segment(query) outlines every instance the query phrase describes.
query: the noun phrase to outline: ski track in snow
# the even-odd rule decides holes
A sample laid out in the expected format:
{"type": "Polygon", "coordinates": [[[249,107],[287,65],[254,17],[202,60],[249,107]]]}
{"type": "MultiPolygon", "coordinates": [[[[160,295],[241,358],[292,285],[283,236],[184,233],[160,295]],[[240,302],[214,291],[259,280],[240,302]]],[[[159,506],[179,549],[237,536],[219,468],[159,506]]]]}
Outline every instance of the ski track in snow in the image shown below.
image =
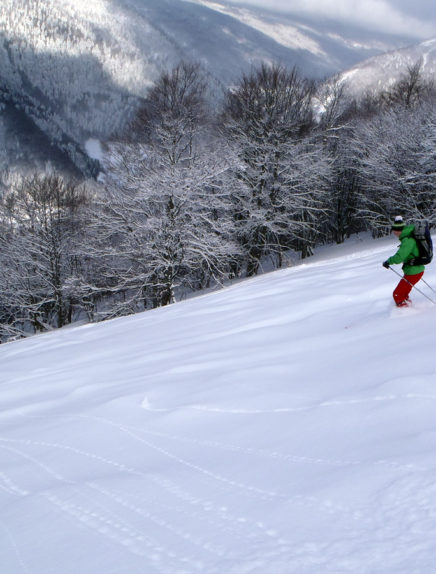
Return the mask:
{"type": "MultiPolygon", "coordinates": [[[[153,571],[164,573],[173,572],[219,572],[208,568],[207,563],[196,558],[199,549],[205,554],[211,554],[215,560],[236,563],[243,558],[202,538],[198,533],[172,523],[159,515],[160,504],[154,514],[149,509],[150,501],[131,499],[122,491],[100,485],[94,482],[85,484],[91,492],[87,497],[82,486],[74,495],[78,502],[62,496],[62,489],[56,489],[55,494],[47,492],[37,493],[60,514],[75,520],[79,525],[121,547],[124,551],[145,559],[153,571]],[[157,529],[163,529],[182,540],[187,552],[181,556],[148,533],[157,529]],[[115,509],[119,507],[123,510],[118,514],[115,509]]],[[[238,516],[225,507],[218,506],[212,501],[200,498],[192,491],[187,491],[179,484],[169,481],[164,482],[124,463],[122,459],[109,459],[96,452],[60,444],[29,440],[2,440],[2,448],[24,459],[39,471],[47,474],[49,480],[57,482],[66,487],[75,484],[75,480],[64,476],[55,468],[44,463],[35,456],[23,451],[23,447],[67,451],[73,455],[93,460],[117,473],[128,474],[141,478],[163,491],[158,500],[173,501],[161,516],[181,514],[192,518],[186,522],[181,520],[182,524],[204,520],[205,514],[210,525],[211,514],[213,528],[238,541],[245,553],[248,546],[253,552],[257,547],[262,547],[262,561],[258,563],[260,568],[267,555],[271,558],[295,552],[294,545],[273,526],[267,526],[260,520],[255,522],[243,515],[238,516]],[[192,522],[193,511],[192,506],[198,514],[192,522]],[[5,445],[20,445],[20,449],[5,445]]],[[[270,499],[279,499],[282,504],[288,505],[290,517],[295,506],[307,507],[322,513],[338,516],[347,523],[347,537],[358,538],[374,520],[350,508],[311,496],[299,495],[291,498],[274,491],[269,491],[219,475],[200,465],[182,458],[171,451],[143,438],[139,434],[153,434],[119,425],[115,421],[99,419],[101,423],[109,425],[132,440],[172,460],[205,478],[210,483],[218,483],[218,489],[235,490],[257,503],[270,499]]],[[[307,457],[296,458],[254,449],[236,449],[246,455],[273,458],[277,457],[291,463],[356,465],[360,461],[312,460],[307,457]]],[[[14,483],[6,474],[2,473],[3,480],[11,494],[26,497],[31,494],[25,489],[14,483]]],[[[320,566],[324,563],[322,556],[329,549],[312,543],[311,554],[320,566]]],[[[234,447],[195,439],[194,443],[202,447],[233,451],[234,447]]],[[[427,507],[421,502],[422,510],[430,515],[436,512],[436,502],[427,507]]],[[[405,465],[390,463],[392,469],[402,472],[405,465]]],[[[162,436],[166,440],[187,441],[182,437],[162,436]]],[[[413,512],[405,516],[413,529],[413,512]]],[[[404,502],[397,507],[404,521],[404,502]]],[[[258,572],[252,563],[245,572],[258,572]]],[[[382,531],[387,528],[384,520],[378,527],[382,531]]],[[[392,520],[397,516],[391,506],[392,520]]],[[[212,484],[206,490],[213,490],[216,486],[212,484]]],[[[407,501],[413,499],[409,491],[407,501]]]]}
{"type": "MultiPolygon", "coordinates": [[[[268,554],[271,558],[295,552],[294,544],[273,525],[268,526],[260,519],[256,522],[210,500],[202,498],[171,480],[162,480],[139,469],[130,466],[121,459],[110,459],[99,453],[59,443],[50,443],[28,439],[16,440],[1,439],[0,447],[27,461],[38,471],[48,475],[48,479],[66,487],[77,485],[80,489],[66,497],[62,495],[62,489],[57,488],[54,493],[46,492],[36,493],[59,513],[102,538],[118,545],[126,552],[145,559],[154,572],[219,572],[208,569],[207,562],[196,558],[199,548],[204,555],[212,555],[215,561],[237,563],[244,559],[236,553],[229,553],[225,547],[212,543],[196,532],[188,531],[186,524],[206,521],[210,527],[221,532],[224,537],[238,541],[245,554],[247,546],[253,551],[261,546],[263,559],[268,554]],[[166,509],[160,514],[161,504],[144,497],[132,499],[122,490],[102,485],[94,481],[85,483],[89,492],[73,479],[62,475],[57,469],[43,462],[23,448],[67,451],[72,455],[95,461],[113,473],[139,477],[162,492],[156,499],[166,501],[166,509]],[[163,530],[182,541],[187,553],[180,555],[148,533],[163,530]],[[162,517],[181,515],[180,526],[162,517]],[[150,506],[154,504],[156,511],[150,512],[150,506]]],[[[348,466],[363,464],[358,460],[312,459],[308,457],[295,457],[280,453],[238,447],[214,442],[156,433],[119,424],[112,420],[99,417],[80,417],[109,426],[136,443],[161,455],[202,476],[208,484],[207,490],[237,491],[257,504],[273,498],[288,506],[290,517],[296,507],[310,508],[312,512],[325,513],[346,522],[347,530],[343,535],[357,540],[366,530],[377,522],[377,518],[366,516],[363,511],[334,503],[328,499],[299,495],[290,497],[279,492],[264,489],[219,475],[205,467],[181,457],[167,447],[163,447],[142,436],[159,438],[166,442],[187,442],[203,448],[237,452],[245,456],[276,459],[292,464],[348,466]]],[[[0,477],[11,495],[27,497],[32,494],[2,473],[0,477]]],[[[405,469],[417,473],[424,469],[389,461],[375,461],[373,466],[386,465],[399,473],[398,483],[405,469]]],[[[397,505],[399,514],[410,523],[410,528],[415,528],[413,512],[405,513],[406,501],[414,501],[410,488],[402,503],[397,505]]],[[[327,548],[313,543],[310,550],[313,558],[321,566],[327,548]]],[[[436,498],[432,496],[426,500],[435,500],[431,504],[419,502],[422,512],[431,516],[436,515],[436,498]]],[[[381,532],[389,529],[384,519],[378,526],[381,532]]],[[[432,484],[424,487],[432,494],[436,487],[432,484]]],[[[246,572],[257,572],[256,566],[250,565],[246,572]]],[[[391,506],[392,522],[395,523],[396,514],[391,506]]]]}
{"type": "Polygon", "coordinates": [[[16,540],[0,518],[0,528],[6,536],[6,538],[9,543],[11,548],[12,548],[12,552],[16,557],[19,568],[19,572],[26,574],[32,574],[32,572],[29,568],[26,563],[23,559],[19,549],[19,546],[16,540]]]}
{"type": "MultiPolygon", "coordinates": [[[[104,514],[88,509],[89,503],[81,505],[63,501],[59,494],[54,495],[44,494],[44,498],[62,512],[74,517],[81,523],[127,548],[128,550],[141,556],[156,555],[156,548],[150,548],[150,543],[145,537],[144,533],[138,533],[129,525],[123,525],[113,520],[108,513],[104,514]]],[[[281,502],[290,506],[290,513],[293,505],[311,506],[329,514],[352,514],[352,509],[332,504],[329,500],[322,501],[314,497],[296,496],[290,499],[276,492],[267,491],[220,476],[204,468],[185,460],[170,452],[138,436],[132,431],[116,424],[116,428],[147,447],[159,452],[162,456],[170,458],[204,476],[211,482],[216,482],[225,489],[236,490],[251,499],[264,501],[273,498],[278,498],[281,502]]],[[[198,499],[193,492],[187,492],[180,498],[181,486],[170,487],[166,484],[164,490],[169,494],[177,494],[179,499],[188,500],[196,506],[202,506],[208,514],[214,513],[214,524],[218,519],[226,525],[222,530],[227,531],[230,522],[233,535],[237,532],[245,548],[251,539],[259,543],[258,536],[267,540],[270,545],[273,539],[282,547],[286,542],[282,535],[277,534],[274,529],[268,528],[260,521],[253,524],[244,516],[234,517],[227,509],[219,508],[209,501],[198,499]],[[248,528],[248,533],[240,533],[248,528]]],[[[40,447],[70,451],[73,454],[96,460],[121,472],[137,475],[147,480],[147,475],[139,470],[127,466],[120,461],[107,459],[95,453],[55,443],[43,443],[31,440],[11,441],[1,441],[29,447],[40,447]]],[[[193,543],[196,539],[196,535],[185,532],[154,517],[147,511],[126,501],[124,497],[92,484],[94,490],[110,497],[112,501],[141,516],[156,525],[163,525],[173,533],[178,534],[186,542],[193,543]]],[[[20,449],[2,446],[17,455],[24,458],[46,472],[51,478],[66,485],[74,484],[74,480],[68,480],[50,467],[31,455],[23,453],[20,449]]],[[[210,552],[210,543],[202,542],[200,546],[210,552]]],[[[28,495],[27,491],[20,490],[15,486],[16,490],[28,495]]],[[[181,562],[189,561],[187,557],[182,557],[181,562]]],[[[354,521],[362,517],[352,517],[354,521]]],[[[200,564],[200,571],[204,567],[200,564]]],[[[225,553],[221,551],[222,558],[225,553]]],[[[162,487],[159,481],[158,486],[162,487]]],[[[168,550],[167,555],[171,554],[168,550]]]]}
{"type": "MultiPolygon", "coordinates": [[[[190,409],[194,410],[227,415],[256,415],[297,413],[317,409],[348,406],[390,401],[428,400],[432,401],[436,401],[436,395],[423,395],[412,393],[408,393],[404,395],[383,395],[370,397],[328,401],[313,405],[297,407],[280,407],[272,409],[227,408],[210,405],[184,405],[180,410],[190,409]]],[[[171,408],[159,407],[157,408],[151,405],[147,398],[143,400],[143,408],[151,412],[161,413],[164,412],[172,412],[177,409],[171,408]]]]}

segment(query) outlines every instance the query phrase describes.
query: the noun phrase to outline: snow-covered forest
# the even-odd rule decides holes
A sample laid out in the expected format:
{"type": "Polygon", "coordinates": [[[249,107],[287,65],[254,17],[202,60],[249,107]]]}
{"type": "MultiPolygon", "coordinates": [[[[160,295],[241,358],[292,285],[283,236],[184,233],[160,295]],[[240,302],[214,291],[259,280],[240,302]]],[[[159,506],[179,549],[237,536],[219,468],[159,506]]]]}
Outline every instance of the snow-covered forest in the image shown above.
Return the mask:
{"type": "Polygon", "coordinates": [[[377,237],[388,231],[390,218],[398,212],[411,220],[434,219],[435,188],[435,93],[432,83],[423,78],[419,61],[387,92],[351,100],[343,83],[333,80],[318,85],[302,76],[297,70],[262,64],[227,91],[218,106],[210,93],[208,79],[198,64],[182,62],[156,80],[123,136],[105,143],[99,180],[72,179],[54,171],[28,175],[4,174],[0,212],[1,238],[0,317],[2,341],[80,321],[96,321],[165,305],[197,291],[292,263],[297,258],[309,256],[315,245],[331,242],[341,243],[350,234],[368,229],[377,237]]]}

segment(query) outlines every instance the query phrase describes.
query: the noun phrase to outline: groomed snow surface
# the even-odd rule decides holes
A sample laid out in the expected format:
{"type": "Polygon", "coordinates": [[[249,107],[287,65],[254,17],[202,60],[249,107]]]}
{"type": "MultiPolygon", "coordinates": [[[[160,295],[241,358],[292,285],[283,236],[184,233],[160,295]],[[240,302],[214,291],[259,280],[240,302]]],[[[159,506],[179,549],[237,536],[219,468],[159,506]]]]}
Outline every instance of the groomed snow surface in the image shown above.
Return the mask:
{"type": "MultiPolygon", "coordinates": [[[[2,574],[430,574],[436,572],[436,306],[415,292],[413,309],[395,309],[390,295],[399,278],[380,264],[397,249],[394,237],[375,241],[359,236],[344,245],[321,250],[304,264],[277,271],[165,308],[101,324],[70,328],[0,346],[0,570],[2,574]]],[[[436,289],[436,262],[428,267],[424,279],[436,289]]],[[[417,285],[436,299],[425,284],[417,285]]]]}

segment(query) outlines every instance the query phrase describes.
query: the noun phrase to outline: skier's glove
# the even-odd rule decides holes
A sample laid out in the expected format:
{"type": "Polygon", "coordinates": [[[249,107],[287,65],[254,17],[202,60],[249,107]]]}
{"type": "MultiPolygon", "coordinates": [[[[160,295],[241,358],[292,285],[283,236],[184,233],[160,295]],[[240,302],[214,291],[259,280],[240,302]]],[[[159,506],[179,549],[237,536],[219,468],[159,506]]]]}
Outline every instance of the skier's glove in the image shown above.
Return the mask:
{"type": "Polygon", "coordinates": [[[385,267],[387,269],[391,268],[390,267],[390,266],[387,260],[382,263],[383,267],[385,267]]]}

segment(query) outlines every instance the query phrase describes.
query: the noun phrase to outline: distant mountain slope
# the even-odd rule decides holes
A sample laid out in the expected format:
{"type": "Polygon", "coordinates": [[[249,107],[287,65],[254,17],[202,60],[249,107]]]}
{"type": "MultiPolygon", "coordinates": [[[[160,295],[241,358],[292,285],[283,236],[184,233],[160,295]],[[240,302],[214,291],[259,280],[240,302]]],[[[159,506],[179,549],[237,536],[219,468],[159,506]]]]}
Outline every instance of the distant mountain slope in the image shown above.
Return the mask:
{"type": "MultiPolygon", "coordinates": [[[[286,15],[246,8],[238,9],[224,3],[180,0],[60,0],[48,3],[44,0],[3,0],[0,15],[0,111],[2,102],[8,104],[0,115],[0,132],[8,110],[13,106],[34,124],[36,138],[42,135],[83,172],[91,171],[83,147],[89,137],[106,138],[124,127],[149,87],[160,73],[183,59],[200,61],[217,85],[226,86],[239,78],[243,71],[262,61],[279,62],[290,67],[297,65],[305,76],[323,77],[348,67],[369,56],[404,44],[404,38],[379,35],[368,39],[361,30],[341,29],[331,23],[314,24],[295,20],[286,15]]],[[[22,138],[18,129],[10,137],[22,138]]],[[[26,154],[30,158],[35,156],[31,152],[26,154]]]]}
{"type": "Polygon", "coordinates": [[[247,6],[237,7],[225,0],[219,2],[208,0],[185,0],[207,7],[216,12],[225,14],[251,28],[258,31],[278,44],[287,48],[289,52],[286,61],[298,66],[306,76],[323,77],[334,74],[348,67],[373,55],[382,53],[405,45],[411,40],[403,37],[367,31],[351,25],[346,25],[336,22],[314,17],[310,19],[297,18],[290,14],[247,6]]]}
{"type": "Polygon", "coordinates": [[[340,76],[346,82],[350,92],[356,95],[369,91],[374,92],[384,90],[388,88],[393,84],[407,71],[408,67],[412,66],[418,62],[422,62],[422,73],[426,79],[430,80],[436,78],[436,38],[407,48],[401,49],[377,56],[371,58],[354,66],[340,76]]]}

